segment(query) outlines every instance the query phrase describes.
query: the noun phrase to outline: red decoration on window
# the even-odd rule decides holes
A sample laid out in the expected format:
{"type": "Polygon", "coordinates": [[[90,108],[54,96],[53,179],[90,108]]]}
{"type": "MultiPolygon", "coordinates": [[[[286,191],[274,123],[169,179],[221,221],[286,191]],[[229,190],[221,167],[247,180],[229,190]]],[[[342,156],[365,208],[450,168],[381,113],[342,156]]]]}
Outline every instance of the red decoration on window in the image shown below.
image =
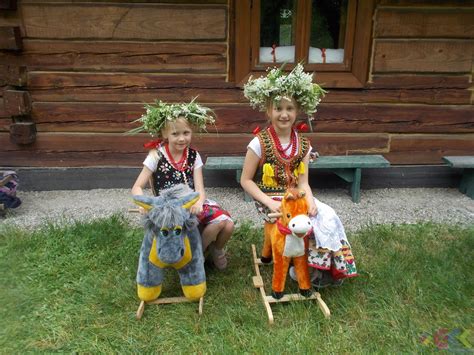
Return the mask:
{"type": "Polygon", "coordinates": [[[326,63],[326,48],[323,48],[321,49],[322,53],[322,57],[323,63],[326,63]]]}
{"type": "Polygon", "coordinates": [[[308,132],[309,128],[309,127],[305,122],[301,122],[295,126],[296,130],[300,132],[308,132]]]}
{"type": "Polygon", "coordinates": [[[251,132],[255,135],[257,135],[261,130],[262,129],[258,126],[251,132]]]}
{"type": "Polygon", "coordinates": [[[143,147],[149,149],[155,149],[160,145],[161,141],[162,140],[158,139],[156,140],[150,141],[143,144],[143,147]]]}
{"type": "Polygon", "coordinates": [[[272,49],[271,53],[273,58],[273,63],[276,63],[276,49],[277,45],[275,44],[272,45],[272,49]]]}

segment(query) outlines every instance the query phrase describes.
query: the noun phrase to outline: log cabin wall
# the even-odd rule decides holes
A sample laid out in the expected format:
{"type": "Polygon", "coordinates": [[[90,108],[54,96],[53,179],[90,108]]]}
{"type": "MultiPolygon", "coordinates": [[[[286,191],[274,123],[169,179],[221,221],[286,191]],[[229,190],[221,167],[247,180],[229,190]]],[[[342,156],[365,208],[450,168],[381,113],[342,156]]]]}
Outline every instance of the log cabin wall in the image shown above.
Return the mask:
{"type": "MultiPolygon", "coordinates": [[[[159,99],[171,102],[187,101],[198,95],[200,102],[213,108],[218,116],[217,130],[195,136],[192,143],[204,155],[243,155],[254,127],[266,125],[264,115],[249,108],[240,88],[231,81],[234,38],[239,34],[232,34],[233,5],[226,0],[204,1],[74,1],[40,0],[0,1],[0,166],[54,167],[140,166],[146,153],[142,144],[150,138],[145,135],[127,136],[122,133],[133,127],[130,122],[141,115],[144,103],[159,99]]],[[[474,4],[463,1],[424,1],[378,0],[373,18],[372,46],[369,75],[364,89],[332,89],[320,107],[314,126],[316,133],[308,134],[321,155],[371,153],[383,154],[394,164],[440,164],[442,155],[465,155],[474,153],[474,132],[472,83],[474,23],[474,4]]]]}

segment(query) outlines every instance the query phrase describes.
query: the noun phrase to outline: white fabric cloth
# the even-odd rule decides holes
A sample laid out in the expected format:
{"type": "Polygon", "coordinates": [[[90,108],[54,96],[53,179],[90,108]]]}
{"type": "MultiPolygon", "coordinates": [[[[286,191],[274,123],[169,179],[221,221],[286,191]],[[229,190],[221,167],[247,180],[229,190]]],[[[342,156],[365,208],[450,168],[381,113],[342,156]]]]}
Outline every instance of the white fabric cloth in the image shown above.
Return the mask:
{"type": "Polygon", "coordinates": [[[318,212],[316,216],[312,216],[310,217],[316,241],[316,246],[329,249],[333,251],[337,251],[342,248],[341,240],[346,241],[349,245],[344,227],[334,209],[314,197],[314,201],[318,212]]]}
{"type": "Polygon", "coordinates": [[[344,57],[344,49],[325,49],[325,54],[326,58],[324,62],[323,51],[319,48],[309,47],[309,58],[308,63],[343,63],[344,57]]]}
{"type": "MultiPolygon", "coordinates": [[[[273,49],[272,47],[260,47],[259,59],[261,63],[273,63],[275,59],[275,63],[285,63],[283,62],[291,63],[295,63],[295,46],[277,46],[275,49],[275,58],[272,53],[273,49]]],[[[344,49],[325,48],[325,62],[324,59],[322,49],[314,47],[309,47],[309,54],[308,63],[343,63],[344,59],[344,49]]]]}
{"type": "MultiPolygon", "coordinates": [[[[151,150],[148,155],[144,161],[143,164],[145,166],[153,172],[155,172],[160,158],[160,154],[165,157],[170,161],[165,149],[162,145],[158,148],[159,154],[155,154],[151,150]]],[[[192,170],[195,170],[203,166],[203,162],[199,152],[195,152],[197,153],[196,158],[194,165],[194,169],[192,170]]]]}

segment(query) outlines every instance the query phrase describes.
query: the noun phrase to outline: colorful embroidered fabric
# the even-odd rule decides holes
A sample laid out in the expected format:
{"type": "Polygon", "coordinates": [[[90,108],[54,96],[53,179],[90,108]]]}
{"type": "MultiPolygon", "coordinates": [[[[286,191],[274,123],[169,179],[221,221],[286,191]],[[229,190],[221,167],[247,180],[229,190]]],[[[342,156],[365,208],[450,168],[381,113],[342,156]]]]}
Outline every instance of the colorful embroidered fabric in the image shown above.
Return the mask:
{"type": "Polygon", "coordinates": [[[219,205],[215,204],[210,204],[204,203],[203,206],[203,210],[197,217],[200,223],[204,225],[211,224],[220,217],[224,215],[229,217],[230,219],[230,214],[225,210],[220,207],[219,205]]]}
{"type": "MultiPolygon", "coordinates": [[[[268,130],[264,129],[256,135],[259,139],[262,150],[262,156],[260,160],[260,168],[257,172],[254,180],[262,191],[271,195],[283,195],[287,188],[297,186],[298,182],[298,176],[294,173],[300,171],[300,165],[309,151],[310,144],[307,138],[297,134],[297,141],[298,149],[295,155],[288,160],[282,158],[276,149],[275,143],[268,130]],[[272,175],[273,183],[263,180],[264,169],[270,169],[272,175]]],[[[268,176],[267,171],[264,175],[268,176]]]]}

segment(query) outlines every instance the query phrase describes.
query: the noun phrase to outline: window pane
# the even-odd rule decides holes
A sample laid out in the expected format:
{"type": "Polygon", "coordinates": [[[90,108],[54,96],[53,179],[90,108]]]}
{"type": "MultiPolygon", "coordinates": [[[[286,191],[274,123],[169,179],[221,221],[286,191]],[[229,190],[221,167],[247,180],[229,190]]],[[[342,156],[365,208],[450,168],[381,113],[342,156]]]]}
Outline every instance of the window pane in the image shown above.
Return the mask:
{"type": "Polygon", "coordinates": [[[260,62],[269,63],[295,62],[296,8],[297,0],[261,0],[261,6],[260,11],[261,15],[260,36],[260,62]]]}
{"type": "Polygon", "coordinates": [[[348,2],[347,0],[312,0],[311,32],[310,36],[309,63],[342,63],[344,58],[344,44],[346,29],[348,2]]]}

